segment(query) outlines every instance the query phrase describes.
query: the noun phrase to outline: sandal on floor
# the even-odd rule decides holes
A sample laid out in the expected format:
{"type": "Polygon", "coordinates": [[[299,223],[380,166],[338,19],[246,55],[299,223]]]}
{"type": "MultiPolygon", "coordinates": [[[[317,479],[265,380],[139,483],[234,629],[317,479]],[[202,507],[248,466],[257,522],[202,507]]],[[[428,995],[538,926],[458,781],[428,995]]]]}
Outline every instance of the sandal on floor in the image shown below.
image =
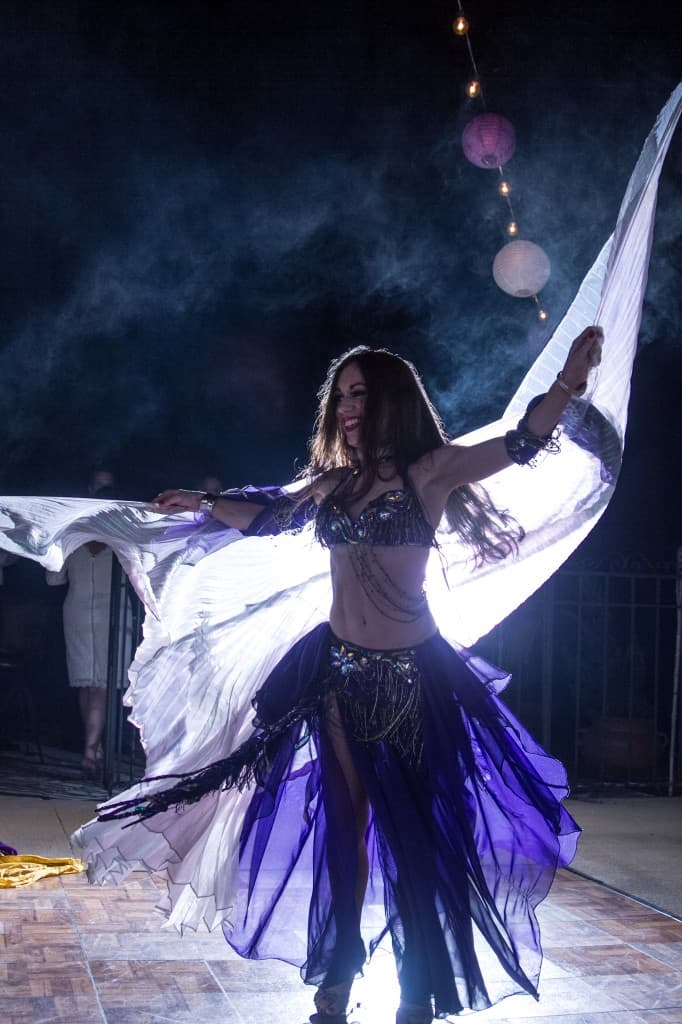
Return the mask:
{"type": "Polygon", "coordinates": [[[322,986],[315,992],[314,1001],[316,1011],[310,1018],[311,1024],[347,1024],[347,1009],[349,1001],[352,982],[343,982],[329,986],[322,986]]]}
{"type": "Polygon", "coordinates": [[[430,1024],[433,1020],[433,1013],[430,1006],[401,1003],[396,1015],[396,1024],[430,1024]]]}

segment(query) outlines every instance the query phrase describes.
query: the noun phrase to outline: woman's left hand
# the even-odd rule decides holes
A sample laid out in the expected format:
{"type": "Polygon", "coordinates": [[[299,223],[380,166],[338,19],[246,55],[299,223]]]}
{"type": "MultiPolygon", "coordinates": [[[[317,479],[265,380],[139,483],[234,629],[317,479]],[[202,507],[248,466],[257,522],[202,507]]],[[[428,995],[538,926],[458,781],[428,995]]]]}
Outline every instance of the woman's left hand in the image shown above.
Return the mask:
{"type": "Polygon", "coordinates": [[[601,351],[604,337],[602,328],[594,325],[584,329],[573,342],[561,374],[562,378],[569,387],[577,391],[587,382],[589,371],[601,362],[601,351]]]}

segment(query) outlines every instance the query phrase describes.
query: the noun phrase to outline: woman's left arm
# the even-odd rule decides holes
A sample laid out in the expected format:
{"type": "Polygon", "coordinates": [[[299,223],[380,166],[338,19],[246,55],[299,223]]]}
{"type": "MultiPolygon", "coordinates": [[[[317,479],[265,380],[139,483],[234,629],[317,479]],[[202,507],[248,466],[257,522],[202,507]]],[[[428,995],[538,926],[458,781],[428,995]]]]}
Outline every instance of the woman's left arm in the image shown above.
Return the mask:
{"type": "Polygon", "coordinates": [[[552,434],[570,398],[583,393],[590,369],[599,364],[603,337],[601,328],[592,326],[585,329],[573,342],[563,369],[545,395],[534,404],[521,422],[524,429],[510,432],[506,437],[498,437],[471,446],[447,445],[433,453],[428,459],[421,460],[422,488],[448,494],[458,486],[484,479],[515,463],[527,462],[544,446],[543,441],[550,442],[552,434]]]}

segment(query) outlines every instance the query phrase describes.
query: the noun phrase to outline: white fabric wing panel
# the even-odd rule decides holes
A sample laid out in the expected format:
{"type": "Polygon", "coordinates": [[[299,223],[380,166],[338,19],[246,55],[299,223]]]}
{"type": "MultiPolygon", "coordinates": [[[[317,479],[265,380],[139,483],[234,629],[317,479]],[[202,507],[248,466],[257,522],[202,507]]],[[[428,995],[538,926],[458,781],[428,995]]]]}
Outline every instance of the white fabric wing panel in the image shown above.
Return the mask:
{"type": "MultiPolygon", "coordinates": [[[[430,599],[437,612],[439,626],[446,637],[469,645],[490,630],[548,579],[586,536],[602,514],[613,491],[616,479],[607,479],[597,458],[564,436],[560,456],[546,456],[538,468],[513,467],[485,482],[497,507],[508,509],[527,532],[518,559],[474,569],[465,563],[466,555],[453,540],[443,537],[443,554],[449,568],[451,591],[444,589],[440,563],[434,559],[430,570],[430,599]]],[[[647,279],[659,177],[665,155],[682,110],[682,85],[678,85],[666,104],[644,146],[629,183],[613,236],[607,241],[554,334],[522,382],[501,419],[459,440],[467,444],[501,434],[514,426],[532,397],[547,390],[561,368],[573,338],[587,325],[597,322],[606,332],[602,363],[586,396],[610,423],[614,433],[603,440],[602,453],[610,465],[617,467],[625,433],[631,376],[647,279]]]]}

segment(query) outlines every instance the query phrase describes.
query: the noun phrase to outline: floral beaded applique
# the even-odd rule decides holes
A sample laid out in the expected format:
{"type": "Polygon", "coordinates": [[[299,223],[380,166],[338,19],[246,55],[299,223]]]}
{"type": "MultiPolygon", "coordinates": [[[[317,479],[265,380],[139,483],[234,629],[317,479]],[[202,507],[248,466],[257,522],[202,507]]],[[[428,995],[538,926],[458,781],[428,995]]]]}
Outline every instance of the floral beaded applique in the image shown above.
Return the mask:
{"type": "Polygon", "coordinates": [[[414,659],[414,651],[410,648],[393,652],[389,651],[374,651],[364,648],[339,642],[330,646],[330,667],[339,670],[344,677],[353,672],[373,672],[379,663],[388,667],[408,682],[412,681],[416,676],[416,667],[414,659]]]}

